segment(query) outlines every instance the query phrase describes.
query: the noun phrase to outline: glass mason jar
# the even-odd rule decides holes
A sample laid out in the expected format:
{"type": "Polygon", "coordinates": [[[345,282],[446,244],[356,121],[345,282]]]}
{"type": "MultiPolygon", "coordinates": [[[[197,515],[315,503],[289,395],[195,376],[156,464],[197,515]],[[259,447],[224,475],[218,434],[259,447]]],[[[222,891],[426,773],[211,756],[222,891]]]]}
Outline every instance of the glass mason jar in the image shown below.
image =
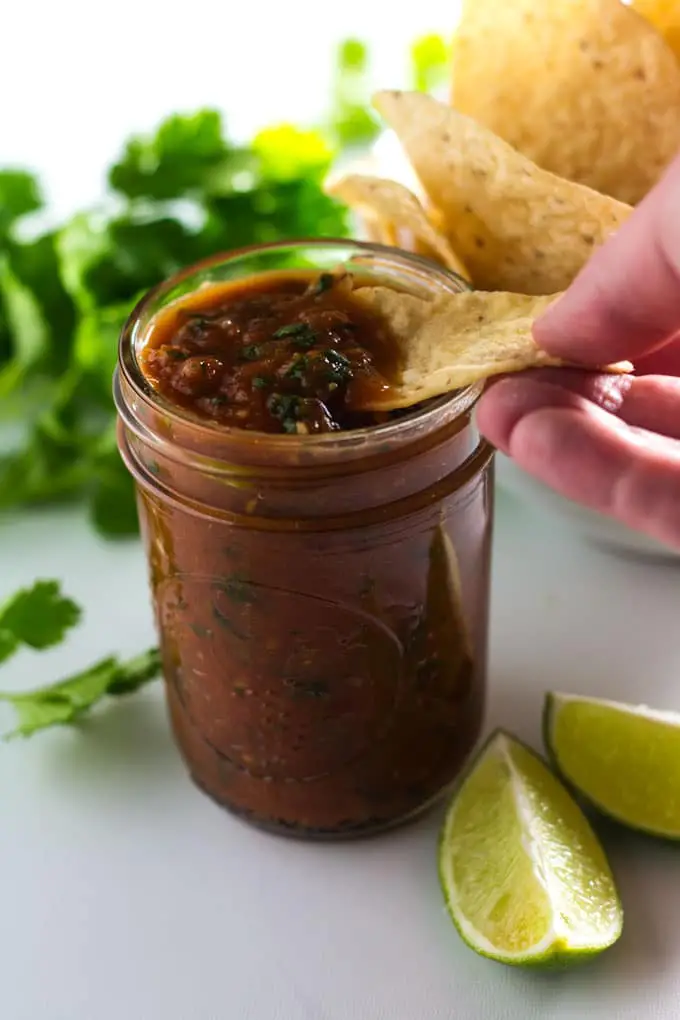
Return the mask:
{"type": "Polygon", "coordinates": [[[176,741],[195,782],[221,804],[258,825],[282,832],[317,838],[366,834],[400,823],[424,809],[450,786],[479,736],[484,707],[492,513],[492,451],[476,430],[471,412],[482,387],[473,387],[430,403],[385,424],[354,431],[298,436],[258,433],[211,424],[170,403],[145,382],[136,355],[153,316],[166,305],[201,286],[283,268],[329,270],[344,262],[364,277],[426,297],[461,290],[466,284],[431,261],[378,245],[323,240],[261,246],[208,260],[183,272],[151,291],[137,306],[123,330],[115,386],[121,453],[135,480],[164,669],[169,710],[176,741]]]}

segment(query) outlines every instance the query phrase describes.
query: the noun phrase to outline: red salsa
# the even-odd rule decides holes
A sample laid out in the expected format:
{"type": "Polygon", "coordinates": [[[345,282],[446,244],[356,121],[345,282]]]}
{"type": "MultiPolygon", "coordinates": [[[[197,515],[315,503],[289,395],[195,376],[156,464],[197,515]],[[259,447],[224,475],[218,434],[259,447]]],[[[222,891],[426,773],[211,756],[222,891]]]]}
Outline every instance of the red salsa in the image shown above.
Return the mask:
{"type": "Polygon", "coordinates": [[[365,397],[388,388],[396,355],[387,327],[352,298],[352,279],[347,274],[315,273],[270,273],[248,281],[213,287],[193,294],[191,300],[166,308],[149,335],[141,357],[144,374],[168,400],[223,425],[271,433],[307,434],[361,428],[387,418],[359,410],[365,397]]]}
{"type": "Polygon", "coordinates": [[[308,836],[327,837],[379,831],[420,811],[451,783],[479,734],[484,703],[491,515],[490,449],[479,437],[472,420],[473,395],[401,414],[396,421],[357,410],[366,395],[389,386],[396,366],[389,328],[356,299],[342,273],[279,272],[201,286],[149,314],[136,340],[124,333],[117,390],[121,451],[136,480],[174,735],[195,781],[219,802],[261,826],[308,836]]]}

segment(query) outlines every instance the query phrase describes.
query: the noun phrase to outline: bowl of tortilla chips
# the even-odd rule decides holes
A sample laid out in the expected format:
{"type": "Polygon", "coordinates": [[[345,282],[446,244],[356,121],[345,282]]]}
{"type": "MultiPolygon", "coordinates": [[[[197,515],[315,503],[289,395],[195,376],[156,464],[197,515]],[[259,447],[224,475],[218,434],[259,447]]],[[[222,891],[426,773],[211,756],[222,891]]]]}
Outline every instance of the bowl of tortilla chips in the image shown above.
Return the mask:
{"type": "MultiPolygon", "coordinates": [[[[680,147],[680,0],[522,0],[465,0],[452,45],[450,87],[443,99],[415,91],[381,90],[372,100],[386,127],[370,158],[330,178],[326,189],[356,212],[364,234],[372,240],[418,252],[453,270],[476,290],[510,295],[554,296],[566,289],[597,247],[613,235],[657,181],[680,147]]],[[[669,549],[549,491],[505,458],[499,457],[499,483],[574,523],[587,538],[610,547],[653,555],[675,555],[669,549]]]]}

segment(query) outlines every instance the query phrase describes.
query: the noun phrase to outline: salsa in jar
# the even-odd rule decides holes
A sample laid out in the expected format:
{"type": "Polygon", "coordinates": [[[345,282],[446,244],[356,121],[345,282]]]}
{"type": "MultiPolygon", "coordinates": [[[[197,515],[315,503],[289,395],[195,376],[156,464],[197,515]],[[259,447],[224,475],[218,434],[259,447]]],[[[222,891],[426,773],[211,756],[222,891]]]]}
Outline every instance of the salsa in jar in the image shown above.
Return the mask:
{"type": "Polygon", "coordinates": [[[207,793],[239,815],[275,831],[320,838],[365,834],[392,826],[421,811],[449,787],[479,735],[484,705],[492,496],[490,451],[471,420],[477,388],[391,414],[362,411],[371,395],[390,387],[397,366],[389,326],[354,298],[357,282],[382,285],[428,298],[462,287],[455,277],[426,260],[376,246],[339,242],[303,242],[265,247],[199,265],[151,292],[138,306],[124,330],[115,388],[121,453],[135,477],[173,730],[192,777],[207,793]]]}
{"type": "Polygon", "coordinates": [[[141,370],[151,384],[170,401],[220,425],[268,433],[309,434],[361,428],[376,424],[376,416],[360,411],[365,398],[389,388],[389,379],[395,368],[395,344],[390,341],[389,328],[352,297],[359,280],[345,272],[290,271],[269,273],[204,289],[160,313],[150,329],[140,356],[141,370]]]}

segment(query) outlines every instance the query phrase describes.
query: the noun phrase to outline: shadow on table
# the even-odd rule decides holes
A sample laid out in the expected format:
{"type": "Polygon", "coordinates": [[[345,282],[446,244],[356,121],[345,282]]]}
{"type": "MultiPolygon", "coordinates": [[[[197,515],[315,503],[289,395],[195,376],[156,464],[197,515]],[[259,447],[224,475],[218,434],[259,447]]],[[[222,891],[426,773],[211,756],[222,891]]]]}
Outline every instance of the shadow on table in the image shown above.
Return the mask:
{"type": "Polygon", "coordinates": [[[47,765],[56,781],[75,786],[101,789],[102,784],[141,786],[176,784],[186,774],[175,747],[162,698],[147,692],[110,701],[81,722],[77,727],[60,735],[63,739],[55,740],[47,765]]]}
{"type": "Polygon", "coordinates": [[[614,872],[624,911],[624,928],[619,942],[583,970],[581,987],[592,1002],[600,989],[606,990],[612,987],[630,989],[632,1002],[639,1001],[641,1009],[638,1015],[650,1015],[654,1010],[651,991],[659,986],[661,977],[677,970],[677,918],[680,914],[680,850],[673,845],[635,834],[596,816],[591,816],[593,825],[601,839],[614,872]]]}
{"type": "Polygon", "coordinates": [[[533,678],[529,675],[517,676],[496,669],[491,672],[489,680],[489,689],[485,723],[487,732],[500,728],[528,743],[541,753],[541,717],[545,687],[541,685],[538,677],[533,678]]]}

